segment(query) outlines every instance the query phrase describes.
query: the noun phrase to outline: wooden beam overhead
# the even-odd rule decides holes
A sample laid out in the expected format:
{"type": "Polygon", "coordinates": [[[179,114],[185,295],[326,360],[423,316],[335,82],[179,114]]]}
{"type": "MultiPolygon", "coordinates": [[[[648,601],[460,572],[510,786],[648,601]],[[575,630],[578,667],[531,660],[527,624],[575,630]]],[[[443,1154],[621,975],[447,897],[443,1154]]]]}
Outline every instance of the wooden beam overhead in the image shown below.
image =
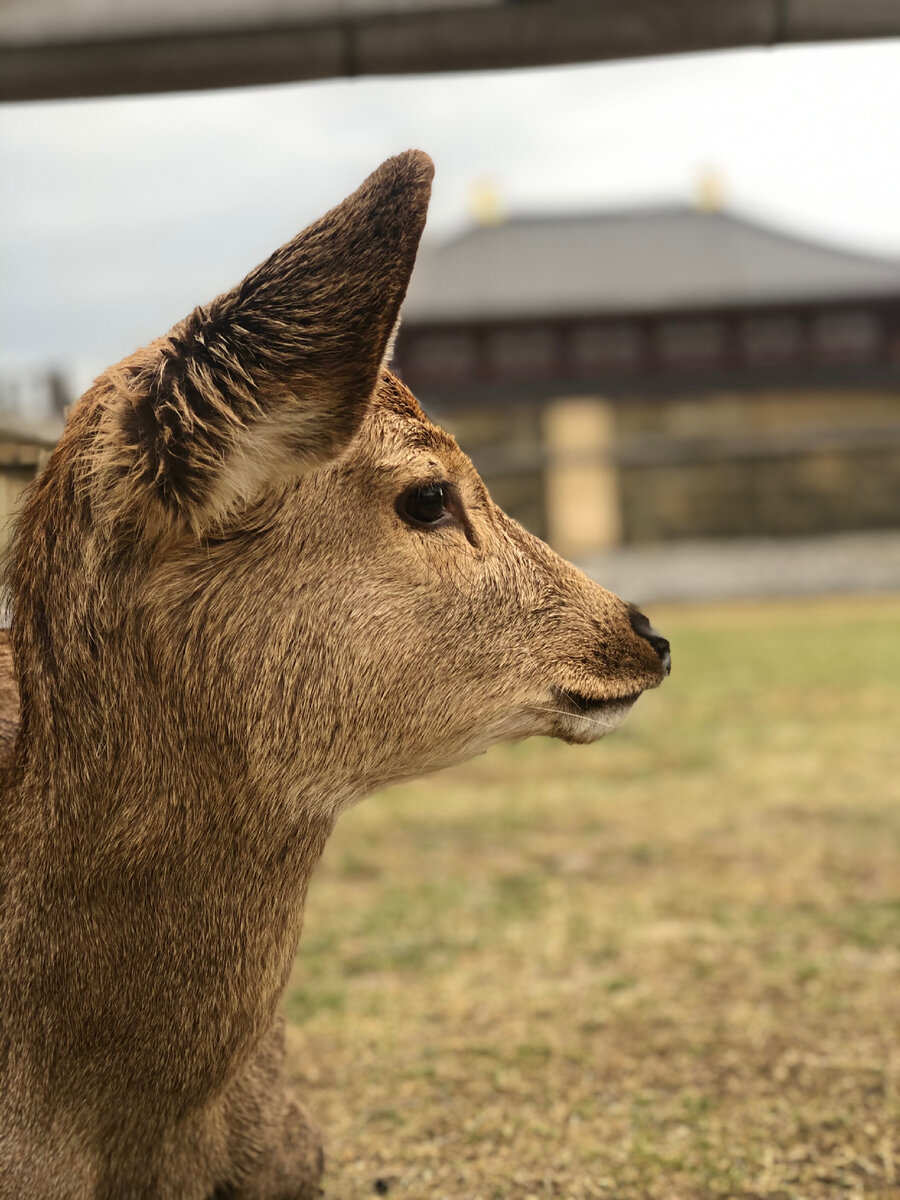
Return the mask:
{"type": "Polygon", "coordinates": [[[281,0],[129,0],[5,0],[0,9],[0,101],[20,101],[223,88],[345,76],[421,73],[505,68],[607,60],[742,47],[900,36],[900,5],[894,0],[715,0],[281,0]]]}

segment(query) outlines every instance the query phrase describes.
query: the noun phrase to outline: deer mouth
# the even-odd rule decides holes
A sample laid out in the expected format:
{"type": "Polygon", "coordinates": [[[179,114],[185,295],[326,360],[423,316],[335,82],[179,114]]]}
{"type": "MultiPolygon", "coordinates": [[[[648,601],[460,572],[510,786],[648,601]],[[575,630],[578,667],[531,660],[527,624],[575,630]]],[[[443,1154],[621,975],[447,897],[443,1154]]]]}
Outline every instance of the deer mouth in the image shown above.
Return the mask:
{"type": "Polygon", "coordinates": [[[595,698],[568,689],[556,688],[556,694],[557,700],[575,714],[585,715],[624,708],[630,708],[642,694],[639,690],[614,697],[595,698]]]}
{"type": "Polygon", "coordinates": [[[553,735],[573,744],[586,744],[601,739],[621,726],[640,694],[640,690],[624,693],[618,696],[597,698],[573,690],[556,687],[554,693],[556,703],[553,735]]]}

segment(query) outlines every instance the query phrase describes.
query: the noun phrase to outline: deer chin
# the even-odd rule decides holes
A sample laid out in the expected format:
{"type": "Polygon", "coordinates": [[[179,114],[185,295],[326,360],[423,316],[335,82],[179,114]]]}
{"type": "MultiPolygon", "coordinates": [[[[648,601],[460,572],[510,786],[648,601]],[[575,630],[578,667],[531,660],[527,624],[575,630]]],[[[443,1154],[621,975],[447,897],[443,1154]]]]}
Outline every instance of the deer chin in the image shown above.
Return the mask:
{"type": "Polygon", "coordinates": [[[554,691],[555,713],[556,717],[554,735],[571,744],[585,744],[599,740],[621,726],[642,692],[636,691],[616,697],[598,699],[557,687],[554,691]]]}

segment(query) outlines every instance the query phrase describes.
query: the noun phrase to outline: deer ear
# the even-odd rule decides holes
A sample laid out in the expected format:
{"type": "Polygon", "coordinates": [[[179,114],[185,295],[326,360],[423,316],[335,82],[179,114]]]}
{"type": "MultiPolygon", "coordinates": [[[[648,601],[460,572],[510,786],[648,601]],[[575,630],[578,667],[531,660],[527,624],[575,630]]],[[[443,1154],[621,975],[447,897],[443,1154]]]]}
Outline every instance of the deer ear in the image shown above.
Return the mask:
{"type": "Polygon", "coordinates": [[[236,502],[253,496],[268,484],[322,465],[339,455],[357,432],[374,393],[411,274],[427,211],[433,167],[427,154],[411,151],[384,162],[357,191],[252,271],[238,287],[195,311],[146,352],[124,366],[127,377],[116,422],[115,459],[142,494],[151,493],[171,515],[197,528],[223,517],[236,502]]]}

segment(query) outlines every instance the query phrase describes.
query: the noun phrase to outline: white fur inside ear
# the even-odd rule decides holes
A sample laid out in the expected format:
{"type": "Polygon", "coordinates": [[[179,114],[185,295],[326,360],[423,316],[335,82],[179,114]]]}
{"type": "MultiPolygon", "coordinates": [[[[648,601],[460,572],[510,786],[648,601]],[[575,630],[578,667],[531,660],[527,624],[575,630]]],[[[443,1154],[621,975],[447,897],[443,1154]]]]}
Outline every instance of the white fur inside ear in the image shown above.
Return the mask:
{"type": "Polygon", "coordinates": [[[298,412],[295,408],[274,413],[256,424],[242,437],[238,439],[216,474],[214,487],[204,507],[204,516],[207,521],[223,520],[234,506],[252,499],[268,487],[272,487],[322,466],[334,455],[316,451],[322,444],[321,420],[315,410],[309,413],[298,412]],[[299,448],[306,440],[310,446],[305,455],[299,448]]]}
{"type": "Polygon", "coordinates": [[[386,369],[389,365],[394,353],[395,344],[399,331],[401,323],[401,317],[399,314],[391,334],[388,340],[386,350],[382,360],[381,366],[382,370],[386,369]]]}

